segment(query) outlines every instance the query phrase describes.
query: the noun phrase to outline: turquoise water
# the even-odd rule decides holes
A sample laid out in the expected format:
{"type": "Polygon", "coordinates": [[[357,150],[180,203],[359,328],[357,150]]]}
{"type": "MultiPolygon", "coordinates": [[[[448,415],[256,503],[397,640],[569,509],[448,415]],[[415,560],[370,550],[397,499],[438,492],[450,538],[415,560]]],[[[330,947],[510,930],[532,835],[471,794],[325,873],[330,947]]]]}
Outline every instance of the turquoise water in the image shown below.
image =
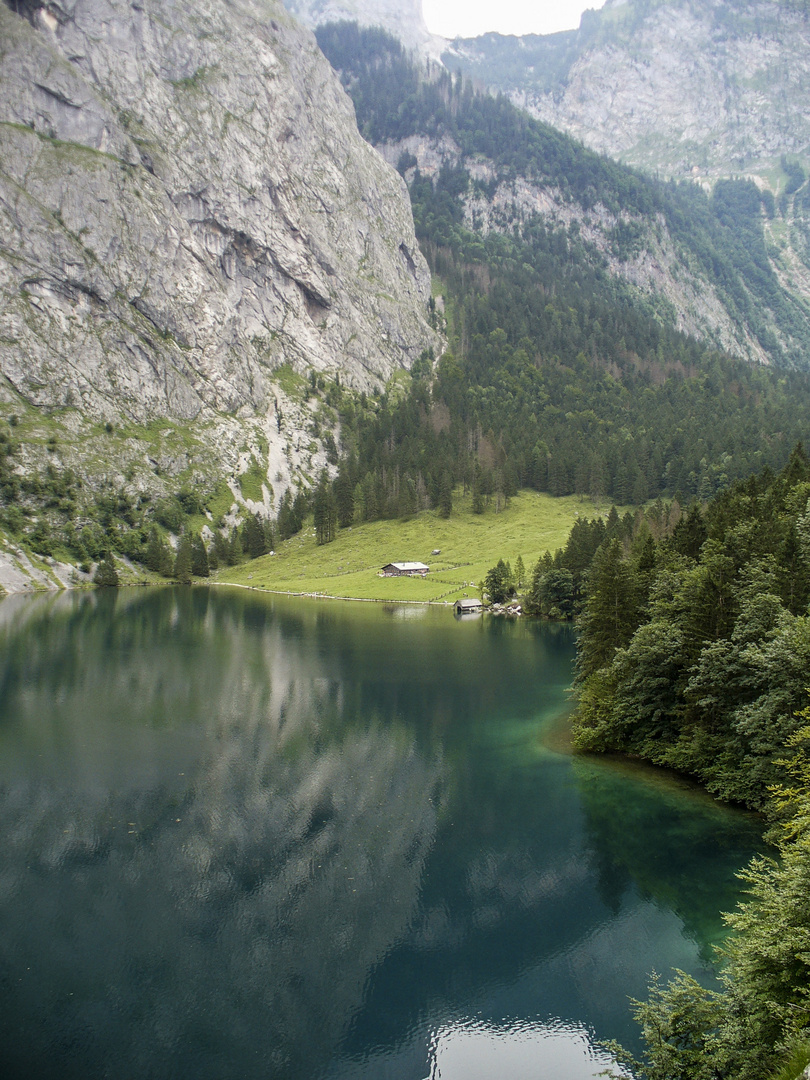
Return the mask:
{"type": "Polygon", "coordinates": [[[644,995],[649,973],[679,967],[711,982],[712,946],[723,938],[719,913],[739,897],[735,873],[762,844],[757,824],[665,774],[617,762],[572,758],[564,746],[574,641],[567,628],[483,618],[456,620],[448,610],[292,600],[236,590],[195,588],[115,591],[4,600],[0,605],[0,1071],[4,1077],[326,1078],[587,1080],[610,1062],[597,1040],[636,1038],[626,997],[644,995]]]}

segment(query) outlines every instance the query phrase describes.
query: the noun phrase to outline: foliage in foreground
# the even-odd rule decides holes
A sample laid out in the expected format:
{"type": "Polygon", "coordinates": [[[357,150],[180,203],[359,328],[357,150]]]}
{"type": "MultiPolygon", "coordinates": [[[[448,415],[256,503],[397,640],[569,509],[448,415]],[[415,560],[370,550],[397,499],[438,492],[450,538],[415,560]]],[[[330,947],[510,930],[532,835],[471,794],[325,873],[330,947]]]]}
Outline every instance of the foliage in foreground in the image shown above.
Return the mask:
{"type": "Polygon", "coordinates": [[[767,808],[767,788],[781,779],[777,762],[797,725],[796,712],[803,704],[810,659],[810,463],[800,446],[778,476],[766,471],[731,488],[702,511],[696,504],[667,538],[628,545],[615,537],[599,546],[588,572],[585,598],[579,622],[578,689],[575,740],[581,750],[627,752],[692,775],[718,797],[759,809],[767,808]]]}
{"type": "Polygon", "coordinates": [[[750,898],[726,918],[734,933],[721,951],[724,966],[721,992],[708,991],[682,972],[666,986],[655,977],[647,1002],[635,1002],[635,1016],[641,1027],[645,1051],[640,1061],[616,1044],[611,1047],[620,1062],[643,1080],[795,1080],[810,1060],[810,707],[799,713],[800,724],[785,747],[789,785],[774,788],[771,796],[785,819],[779,838],[780,861],[759,858],[742,874],[750,898]]]}
{"type": "Polygon", "coordinates": [[[719,797],[757,808],[768,815],[780,859],[757,858],[742,875],[749,898],[725,918],[734,932],[722,950],[722,990],[710,992],[681,972],[667,985],[655,977],[647,1001],[634,1003],[646,1050],[640,1059],[613,1045],[618,1061],[643,1080],[794,1080],[807,1062],[810,1037],[810,707],[806,707],[810,664],[810,463],[800,445],[778,476],[768,471],[737,484],[704,508],[695,505],[663,537],[605,535],[583,577],[584,598],[579,623],[575,741],[582,750],[619,750],[692,774],[719,797]]]}

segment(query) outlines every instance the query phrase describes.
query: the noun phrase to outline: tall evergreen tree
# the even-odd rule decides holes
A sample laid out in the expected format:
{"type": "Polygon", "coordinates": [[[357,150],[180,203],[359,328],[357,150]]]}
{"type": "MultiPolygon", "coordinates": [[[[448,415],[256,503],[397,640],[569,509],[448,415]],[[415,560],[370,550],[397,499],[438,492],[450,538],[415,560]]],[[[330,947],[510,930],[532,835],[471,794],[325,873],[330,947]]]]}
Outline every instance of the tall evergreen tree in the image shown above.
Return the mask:
{"type": "Polygon", "coordinates": [[[313,500],[313,513],[317,544],[322,545],[332,542],[335,538],[337,526],[337,505],[328,476],[325,470],[321,475],[313,500]]]}
{"type": "Polygon", "coordinates": [[[175,556],[170,545],[164,540],[161,545],[159,564],[158,571],[163,578],[171,578],[174,574],[174,570],[175,556]]]}
{"type": "Polygon", "coordinates": [[[267,542],[267,537],[263,523],[258,514],[248,514],[244,526],[244,548],[250,559],[255,559],[267,553],[270,549],[267,542]]]}
{"type": "Polygon", "coordinates": [[[191,571],[194,576],[203,577],[208,577],[210,573],[208,554],[206,547],[200,534],[195,534],[191,540],[191,571]]]}
{"type": "Polygon", "coordinates": [[[342,529],[351,526],[354,520],[355,506],[355,485],[351,474],[344,462],[334,483],[334,491],[337,509],[338,524],[342,529]]]}
{"type": "Polygon", "coordinates": [[[161,554],[163,543],[156,527],[153,526],[150,530],[145,559],[145,565],[154,572],[160,572],[161,554]]]}
{"type": "Polygon", "coordinates": [[[637,586],[632,569],[625,561],[621,542],[616,538],[604,541],[594,556],[587,580],[587,595],[580,621],[583,633],[578,654],[579,677],[584,678],[610,663],[616,650],[626,645],[637,625],[638,610],[637,599],[637,586]]]}
{"type": "Polygon", "coordinates": [[[119,584],[119,575],[112,554],[108,551],[98,565],[93,578],[94,583],[99,586],[106,587],[117,587],[119,584]]]}
{"type": "Polygon", "coordinates": [[[175,559],[174,570],[174,576],[179,583],[184,584],[190,584],[192,576],[192,545],[191,538],[188,534],[184,534],[181,538],[179,542],[175,559]]]}
{"type": "Polygon", "coordinates": [[[235,526],[231,531],[228,543],[228,558],[227,560],[229,565],[235,565],[239,563],[243,554],[243,546],[239,531],[235,526]]]}
{"type": "Polygon", "coordinates": [[[524,563],[521,555],[518,555],[516,561],[514,571],[514,581],[516,589],[520,590],[526,582],[526,572],[524,563]]]}

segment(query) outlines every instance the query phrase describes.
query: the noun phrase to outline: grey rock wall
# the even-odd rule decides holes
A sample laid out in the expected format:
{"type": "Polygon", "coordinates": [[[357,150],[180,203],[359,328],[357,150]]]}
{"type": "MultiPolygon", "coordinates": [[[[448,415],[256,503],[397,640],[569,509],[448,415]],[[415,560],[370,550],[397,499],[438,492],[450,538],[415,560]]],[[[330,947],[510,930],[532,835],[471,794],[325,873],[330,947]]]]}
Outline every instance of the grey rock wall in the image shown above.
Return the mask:
{"type": "Polygon", "coordinates": [[[47,408],[73,406],[86,415],[145,423],[156,417],[190,420],[228,418],[227,438],[240,439],[234,419],[257,418],[275,433],[273,373],[280,365],[340,375],[343,382],[364,389],[378,384],[399,367],[407,367],[435,338],[426,321],[430,274],[416,244],[408,196],[400,177],[358,135],[352,106],[312,38],[275,0],[131,0],[60,0],[45,7],[0,3],[0,401],[16,399],[47,408]]]}
{"type": "Polygon", "coordinates": [[[782,154],[810,156],[810,11],[802,0],[609,0],[599,12],[585,12],[579,32],[542,38],[482,38],[454,42],[445,56],[447,67],[460,62],[470,73],[502,91],[536,117],[583,140],[588,146],[628,163],[669,176],[687,176],[707,180],[749,172],[769,182],[769,173],[782,154]]]}

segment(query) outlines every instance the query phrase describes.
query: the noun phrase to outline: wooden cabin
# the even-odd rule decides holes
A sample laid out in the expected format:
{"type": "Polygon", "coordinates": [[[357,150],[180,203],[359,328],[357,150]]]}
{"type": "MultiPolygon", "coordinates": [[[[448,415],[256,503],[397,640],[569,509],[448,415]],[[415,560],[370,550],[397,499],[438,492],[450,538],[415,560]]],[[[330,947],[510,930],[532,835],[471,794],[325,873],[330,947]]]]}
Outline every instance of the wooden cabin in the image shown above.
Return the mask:
{"type": "Polygon", "coordinates": [[[429,567],[421,562],[396,562],[387,564],[382,567],[382,574],[387,577],[398,576],[426,576],[429,571],[429,567]]]}

